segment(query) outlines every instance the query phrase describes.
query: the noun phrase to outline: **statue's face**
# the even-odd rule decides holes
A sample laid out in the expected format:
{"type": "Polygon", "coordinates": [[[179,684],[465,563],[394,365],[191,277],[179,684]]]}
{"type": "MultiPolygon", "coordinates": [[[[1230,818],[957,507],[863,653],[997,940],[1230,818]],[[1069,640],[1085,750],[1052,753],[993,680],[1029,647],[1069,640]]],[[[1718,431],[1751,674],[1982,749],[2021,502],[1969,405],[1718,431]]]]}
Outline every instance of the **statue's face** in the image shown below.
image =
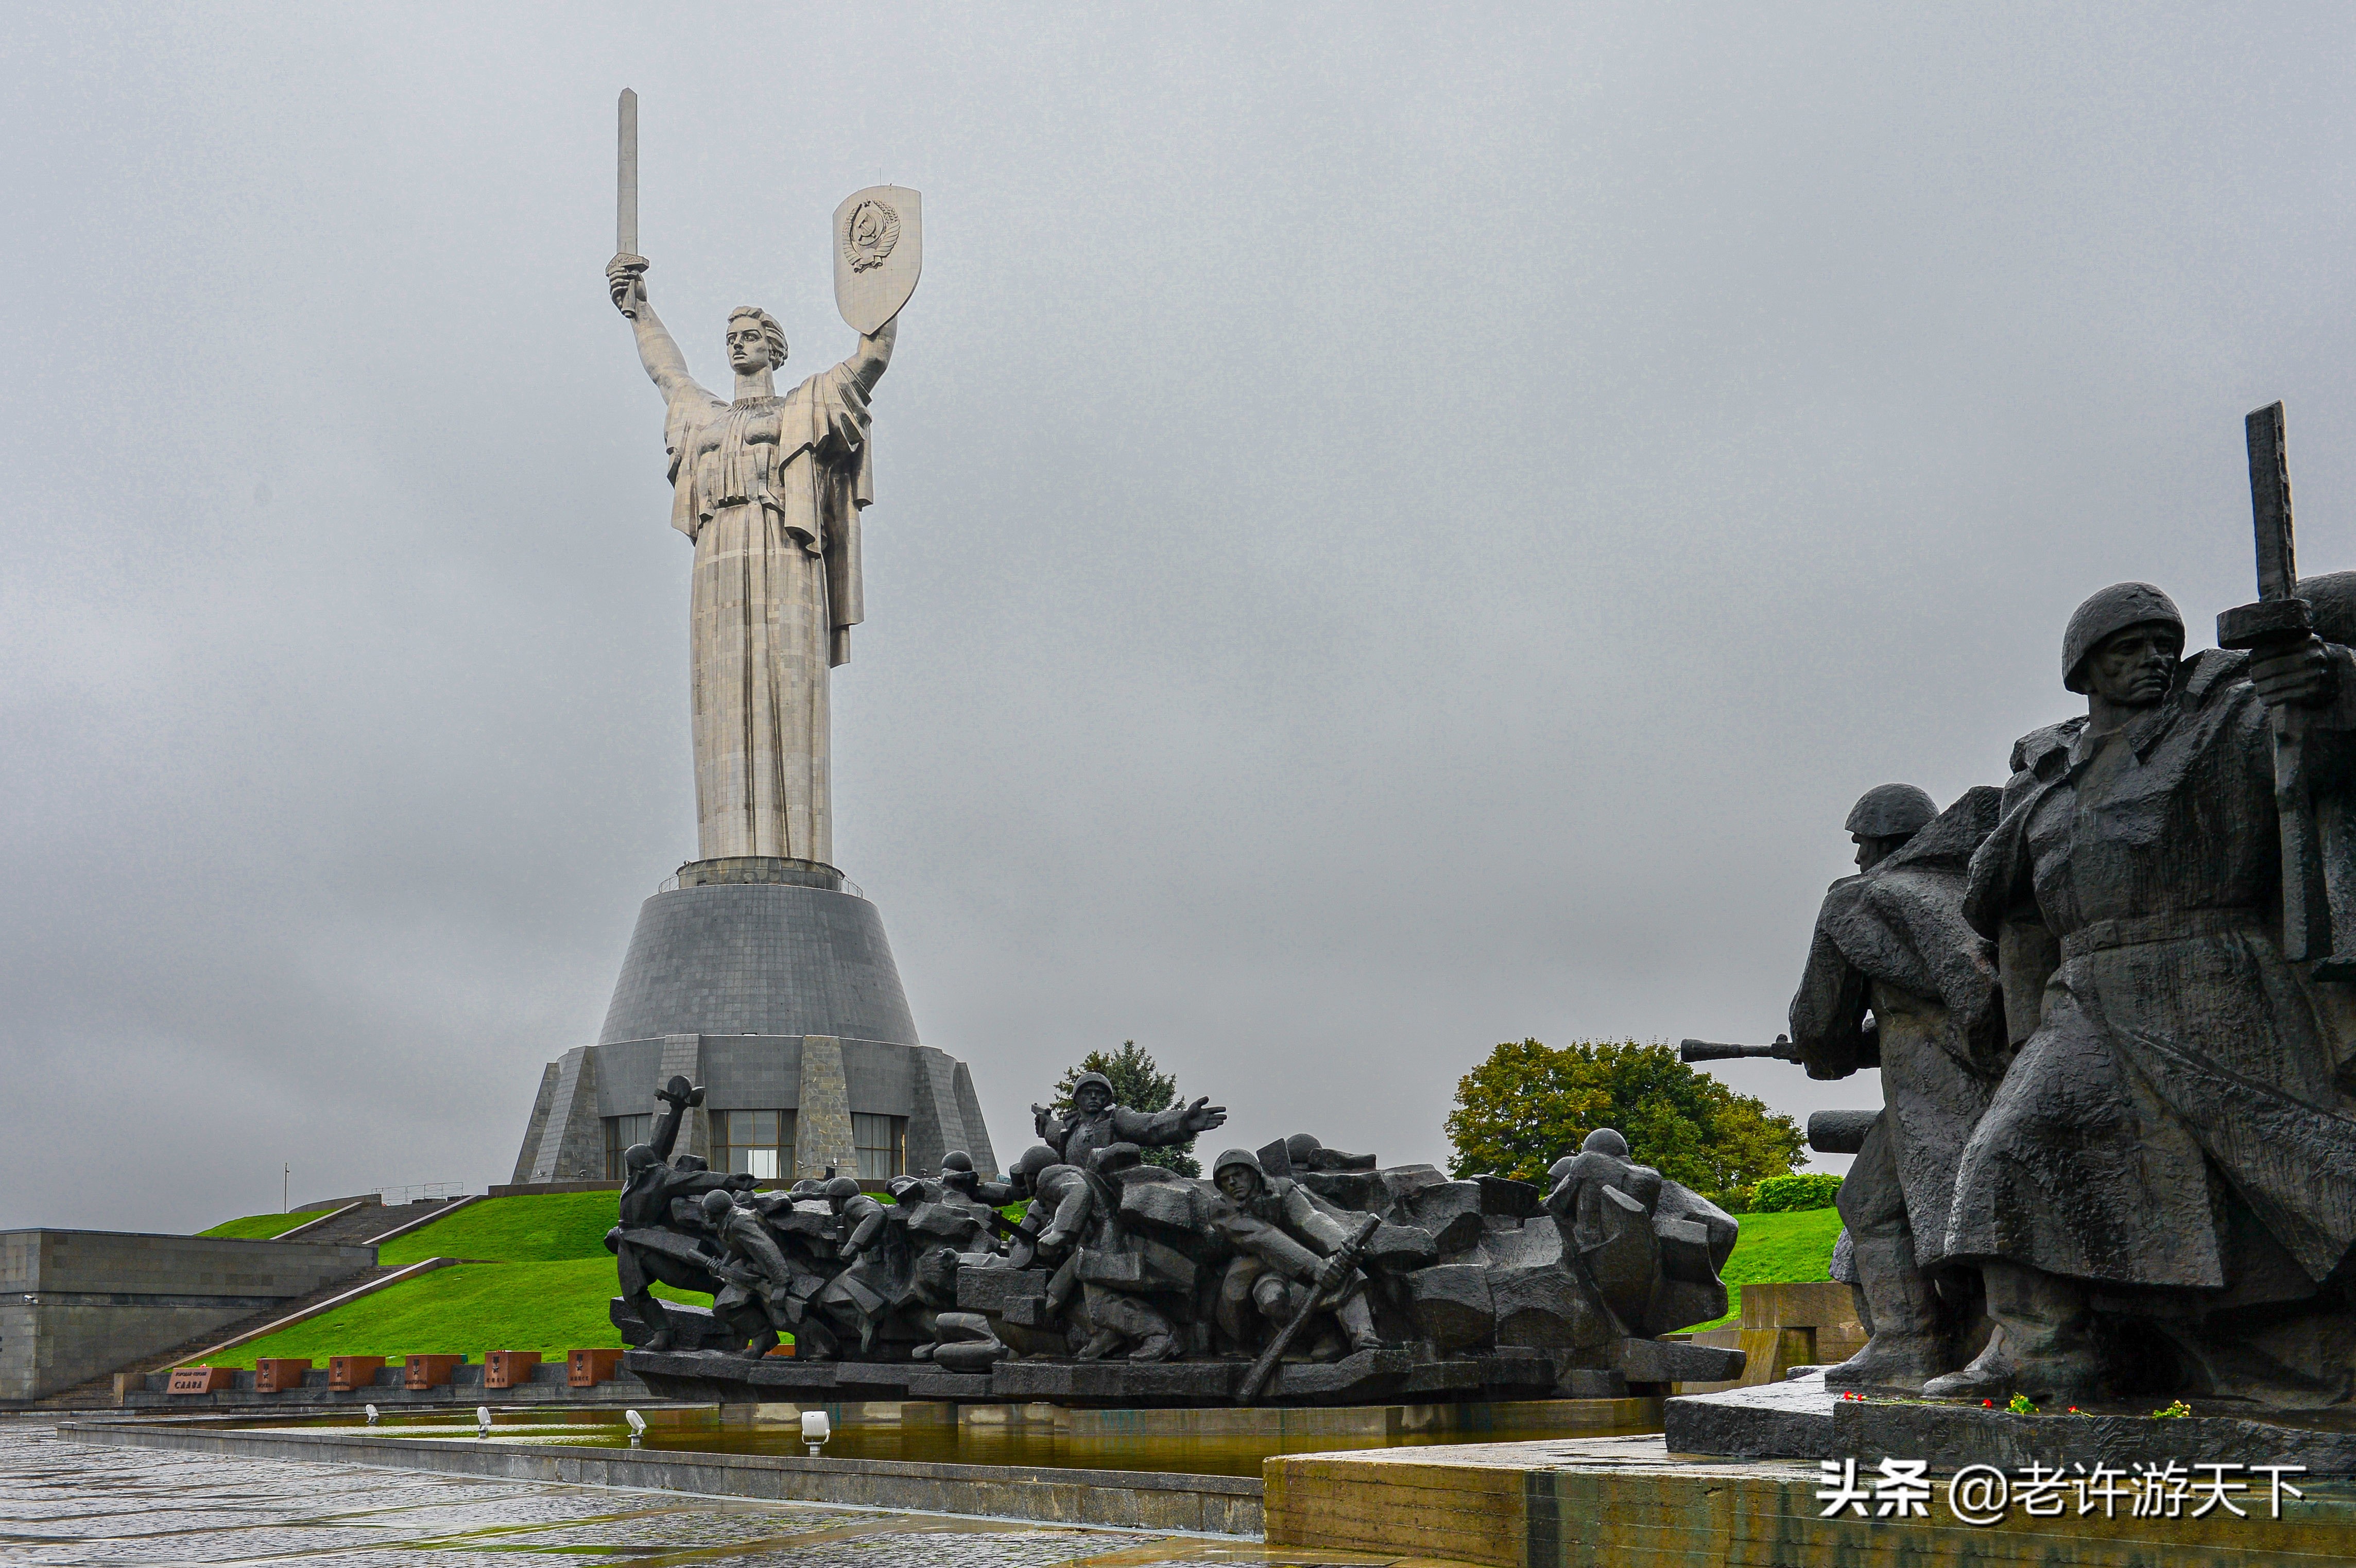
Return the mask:
{"type": "Polygon", "coordinates": [[[1902,836],[1880,837],[1853,833],[1852,838],[1856,848],[1856,864],[1860,871],[1870,869],[1905,844],[1907,838],[1902,836]]]}
{"type": "Polygon", "coordinates": [[[1257,1194],[1259,1184],[1257,1175],[1248,1167],[1241,1165],[1229,1165],[1218,1173],[1216,1185],[1231,1200],[1240,1203],[1248,1201],[1257,1194]]]}
{"type": "Polygon", "coordinates": [[[1106,1110],[1110,1103],[1110,1094],[1099,1084],[1090,1083],[1082,1086],[1075,1095],[1075,1105],[1085,1115],[1095,1115],[1106,1110]]]}
{"type": "Polygon", "coordinates": [[[732,368],[742,374],[752,374],[770,368],[768,343],[758,318],[744,316],[734,318],[728,323],[727,349],[732,368]]]}
{"type": "Polygon", "coordinates": [[[2181,638],[2176,629],[2163,623],[2149,623],[2128,627],[2104,640],[2088,657],[2084,670],[2090,692],[2121,708],[2145,708],[2158,703],[2168,694],[2180,651],[2181,638]]]}

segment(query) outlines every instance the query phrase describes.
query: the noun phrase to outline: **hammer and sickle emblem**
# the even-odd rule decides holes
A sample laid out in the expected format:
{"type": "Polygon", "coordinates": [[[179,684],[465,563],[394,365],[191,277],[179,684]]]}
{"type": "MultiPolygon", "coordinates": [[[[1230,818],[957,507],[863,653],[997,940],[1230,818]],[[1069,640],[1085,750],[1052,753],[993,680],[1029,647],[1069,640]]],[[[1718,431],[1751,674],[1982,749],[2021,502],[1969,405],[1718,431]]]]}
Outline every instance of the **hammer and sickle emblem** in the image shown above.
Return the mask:
{"type": "Polygon", "coordinates": [[[886,203],[872,199],[861,203],[853,211],[845,226],[843,244],[846,258],[854,272],[863,272],[882,264],[888,258],[899,238],[900,223],[896,212],[886,203]]]}

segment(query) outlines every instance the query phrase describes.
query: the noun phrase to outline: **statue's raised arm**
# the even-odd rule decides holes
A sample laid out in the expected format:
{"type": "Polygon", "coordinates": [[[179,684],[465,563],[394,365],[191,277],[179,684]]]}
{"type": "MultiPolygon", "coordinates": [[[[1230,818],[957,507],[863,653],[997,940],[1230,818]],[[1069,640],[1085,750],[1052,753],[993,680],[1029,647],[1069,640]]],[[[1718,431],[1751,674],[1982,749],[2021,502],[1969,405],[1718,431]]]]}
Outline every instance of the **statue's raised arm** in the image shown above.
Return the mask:
{"type": "Polygon", "coordinates": [[[633,323],[641,363],[669,403],[683,394],[696,394],[712,402],[721,401],[694,381],[678,345],[653,308],[646,286],[645,274],[650,264],[643,256],[618,253],[605,268],[610,297],[620,313],[633,323]]]}

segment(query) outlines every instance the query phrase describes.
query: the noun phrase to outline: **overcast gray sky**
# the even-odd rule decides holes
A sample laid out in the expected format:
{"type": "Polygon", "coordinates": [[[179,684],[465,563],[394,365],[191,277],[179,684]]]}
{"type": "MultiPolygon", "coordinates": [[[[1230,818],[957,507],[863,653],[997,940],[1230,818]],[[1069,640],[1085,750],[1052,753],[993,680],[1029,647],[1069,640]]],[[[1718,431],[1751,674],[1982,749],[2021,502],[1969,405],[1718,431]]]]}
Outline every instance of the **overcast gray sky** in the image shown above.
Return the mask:
{"type": "MultiPolygon", "coordinates": [[[[643,95],[644,240],[655,297],[708,380],[729,306],[773,309],[805,375],[846,353],[825,240],[835,202],[881,177],[924,192],[926,269],[877,400],[878,497],[866,527],[869,619],[834,687],[838,859],[882,908],[925,1040],[970,1061],[1001,1154],[1028,1141],[1024,1108],[1083,1050],[1137,1038],[1250,1145],[1301,1128],[1393,1160],[1440,1158],[1453,1082],[1504,1038],[1764,1038],[1779,1027],[1854,796],[1894,778],[1940,796],[2001,778],[2010,741],[2073,709],[2056,670],[2061,624],[2085,592],[2123,577],[2166,585],[2205,642],[2214,612],[2254,597],[2240,416],[2285,397],[2307,570],[2356,567],[2356,345],[2351,345],[2356,12],[2332,7],[11,7],[0,76],[9,260],[1,323],[0,1057],[16,1106],[0,1165],[0,1222],[182,1229],[296,1200],[395,1183],[506,1180],[543,1061],[594,1037],[638,902],[694,848],[684,619],[690,547],[669,528],[659,402],[606,297],[616,90],[643,95]]],[[[1879,1102],[1872,1075],[1828,1085],[1758,1063],[1725,1075],[1786,1111],[1879,1102]]]]}

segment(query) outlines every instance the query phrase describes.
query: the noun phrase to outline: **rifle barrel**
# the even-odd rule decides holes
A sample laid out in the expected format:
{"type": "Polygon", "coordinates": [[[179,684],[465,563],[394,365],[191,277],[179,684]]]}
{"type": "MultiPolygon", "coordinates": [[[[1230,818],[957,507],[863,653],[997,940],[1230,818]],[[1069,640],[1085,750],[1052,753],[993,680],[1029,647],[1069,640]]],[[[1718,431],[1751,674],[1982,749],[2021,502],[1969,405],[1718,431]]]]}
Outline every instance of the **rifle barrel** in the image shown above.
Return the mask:
{"type": "Polygon", "coordinates": [[[1761,1058],[1796,1060],[1795,1049],[1788,1042],[1782,1041],[1765,1045],[1752,1045],[1715,1042],[1687,1038],[1681,1042],[1679,1051],[1681,1061],[1687,1063],[1721,1060],[1761,1058]]]}

